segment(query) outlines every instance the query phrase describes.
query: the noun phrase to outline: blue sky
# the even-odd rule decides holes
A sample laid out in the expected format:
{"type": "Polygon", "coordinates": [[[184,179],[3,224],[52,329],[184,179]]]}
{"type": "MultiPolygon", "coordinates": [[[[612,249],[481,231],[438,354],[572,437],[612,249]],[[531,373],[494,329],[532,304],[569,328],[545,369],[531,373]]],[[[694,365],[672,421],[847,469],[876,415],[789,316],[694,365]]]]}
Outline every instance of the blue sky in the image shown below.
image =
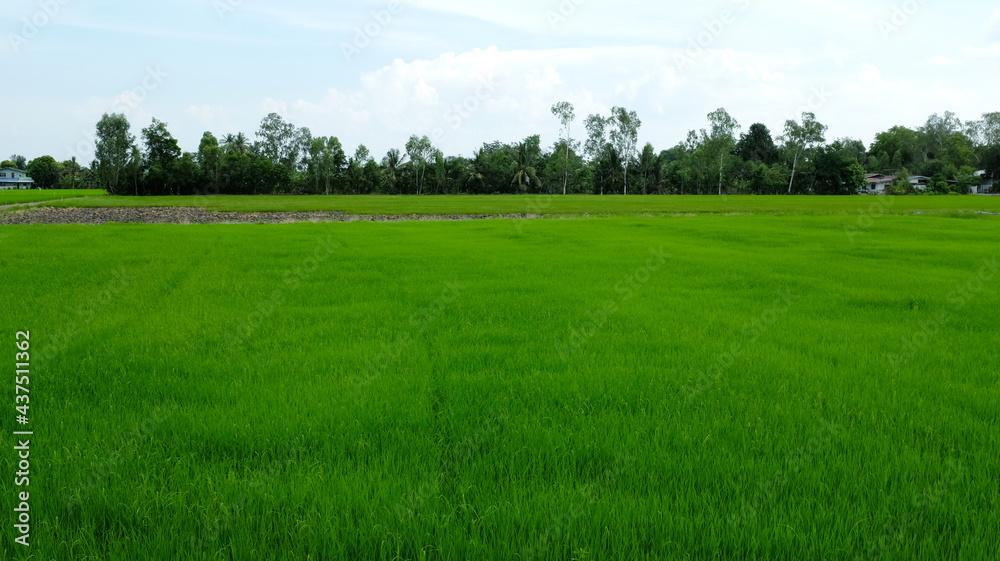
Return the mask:
{"type": "Polygon", "coordinates": [[[636,111],[643,122],[639,139],[664,150],[683,140],[688,130],[706,127],[706,114],[723,106],[744,126],[763,121],[778,136],[785,120],[807,109],[830,128],[827,138],[854,137],[870,143],[876,133],[897,124],[918,127],[930,114],[954,111],[965,121],[1000,108],[1000,10],[995,2],[975,1],[949,5],[935,1],[735,0],[699,3],[581,0],[511,0],[488,3],[441,0],[324,2],[309,0],[144,0],[6,0],[0,27],[0,58],[7,76],[1,91],[0,153],[92,160],[94,124],[104,112],[126,112],[136,135],[155,117],[167,123],[185,151],[195,151],[204,130],[220,136],[241,131],[253,138],[263,116],[273,111],[318,136],[337,135],[350,153],[362,142],[378,157],[391,147],[402,148],[410,134],[429,135],[447,155],[468,154],[486,141],[513,141],[539,133],[545,146],[557,140],[560,126],[548,109],[563,99],[576,105],[575,138],[582,136],[584,116],[620,105],[636,111]]]}

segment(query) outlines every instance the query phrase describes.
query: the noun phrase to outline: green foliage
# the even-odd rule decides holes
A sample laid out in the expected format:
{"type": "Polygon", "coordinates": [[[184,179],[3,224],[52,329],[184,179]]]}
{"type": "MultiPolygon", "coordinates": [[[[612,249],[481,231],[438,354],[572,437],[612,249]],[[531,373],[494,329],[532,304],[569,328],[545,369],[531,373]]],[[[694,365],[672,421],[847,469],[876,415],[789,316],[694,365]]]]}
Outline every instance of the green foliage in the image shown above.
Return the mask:
{"type": "Polygon", "coordinates": [[[220,146],[217,138],[210,132],[206,131],[203,136],[200,142],[196,161],[200,175],[204,182],[207,183],[209,193],[215,194],[219,193],[219,183],[223,153],[223,149],[220,146]]]}
{"type": "Polygon", "coordinates": [[[56,186],[61,176],[61,171],[59,163],[52,157],[47,155],[35,159],[28,163],[26,172],[32,179],[38,187],[48,189],[56,186]]]}
{"type": "Polygon", "coordinates": [[[813,164],[815,168],[815,178],[814,189],[817,194],[824,195],[857,195],[865,183],[865,172],[856,159],[847,156],[835,146],[819,148],[816,152],[813,164]]]}
{"type": "MultiPolygon", "coordinates": [[[[1000,113],[985,113],[982,120],[963,124],[952,114],[934,115],[919,129],[897,126],[878,134],[868,150],[860,139],[842,138],[825,145],[826,127],[811,113],[803,113],[800,120],[787,120],[778,146],[765,125],[756,123],[740,136],[740,125],[723,107],[707,116],[708,128],[688,132],[687,140],[659,153],[651,143],[638,150],[639,116],[623,107],[614,107],[609,116],[591,115],[585,119],[586,141],[573,141],[570,129],[577,115],[570,102],[553,104],[552,111],[562,126],[560,140],[543,151],[537,136],[527,137],[531,147],[526,153],[524,143],[489,142],[469,157],[449,156],[434,147],[427,136],[410,136],[403,151],[393,148],[379,161],[361,144],[350,159],[336,137],[314,137],[307,128],[297,128],[275,113],[263,119],[256,143],[250,143],[243,133],[225,135],[220,142],[206,131],[195,159],[199,172],[196,191],[204,193],[392,194],[604,194],[630,192],[669,194],[827,194],[852,194],[860,184],[858,168],[895,175],[905,168],[929,177],[941,175],[928,191],[965,191],[979,180],[974,174],[981,168],[987,180],[1000,175],[1000,113]],[[275,165],[285,167],[288,173],[272,174],[275,165]],[[266,158],[273,166],[262,166],[256,158],[266,158]],[[255,177],[251,167],[263,174],[255,177]]],[[[115,192],[141,194],[182,193],[172,182],[174,164],[182,153],[163,123],[155,120],[143,133],[145,156],[134,158],[127,138],[113,150],[100,152],[95,186],[116,182],[115,192]]],[[[78,177],[62,174],[59,184],[70,188],[78,177]]],[[[85,168],[80,169],[81,180],[94,176],[85,168]]],[[[910,188],[900,184],[898,192],[910,192],[910,188]]]]}
{"type": "Polygon", "coordinates": [[[61,163],[61,174],[59,188],[64,189],[76,189],[79,180],[82,180],[84,169],[77,161],[75,156],[61,163]]]}
{"type": "MultiPolygon", "coordinates": [[[[785,151],[790,156],[791,174],[788,190],[789,195],[793,193],[795,179],[799,169],[800,160],[808,158],[814,148],[825,141],[825,133],[828,127],[818,122],[814,114],[810,112],[802,112],[801,124],[793,120],[787,120],[785,124],[785,131],[781,139],[785,144],[785,151]]],[[[805,189],[801,184],[798,192],[808,192],[808,184],[805,189]]]]}
{"type": "Polygon", "coordinates": [[[129,121],[124,114],[104,114],[97,125],[96,142],[96,166],[95,170],[99,186],[113,195],[124,194],[127,186],[125,170],[130,158],[135,141],[135,136],[131,134],[129,121]]]}
{"type": "Polygon", "coordinates": [[[913,168],[924,161],[924,156],[921,150],[921,139],[916,131],[902,126],[895,126],[887,131],[877,134],[875,141],[869,149],[869,153],[877,155],[877,165],[869,168],[872,173],[884,173],[888,172],[897,173],[902,167],[913,168]]]}
{"type": "Polygon", "coordinates": [[[770,166],[779,162],[779,153],[768,128],[764,124],[754,123],[746,133],[742,135],[733,153],[745,161],[752,161],[770,166]]]}
{"type": "Polygon", "coordinates": [[[886,186],[885,191],[886,195],[900,196],[916,194],[916,190],[910,180],[910,172],[904,167],[899,173],[897,177],[890,185],[886,186]]]}

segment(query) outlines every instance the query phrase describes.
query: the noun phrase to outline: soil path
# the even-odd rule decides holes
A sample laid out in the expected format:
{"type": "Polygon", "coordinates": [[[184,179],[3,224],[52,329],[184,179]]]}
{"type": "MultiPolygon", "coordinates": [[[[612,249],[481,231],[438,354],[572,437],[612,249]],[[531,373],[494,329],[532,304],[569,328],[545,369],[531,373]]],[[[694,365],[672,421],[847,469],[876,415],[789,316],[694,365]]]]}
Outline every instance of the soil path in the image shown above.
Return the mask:
{"type": "MultiPolygon", "coordinates": [[[[539,216],[527,214],[499,215],[354,215],[338,212],[218,212],[197,208],[178,207],[102,208],[70,208],[42,207],[0,213],[0,225],[68,224],[99,225],[110,223],[151,224],[271,224],[349,222],[363,222],[455,221],[499,219],[533,219],[539,216]]],[[[1,209],[28,205],[9,205],[1,209]]],[[[29,206],[45,204],[40,202],[29,206]]]]}

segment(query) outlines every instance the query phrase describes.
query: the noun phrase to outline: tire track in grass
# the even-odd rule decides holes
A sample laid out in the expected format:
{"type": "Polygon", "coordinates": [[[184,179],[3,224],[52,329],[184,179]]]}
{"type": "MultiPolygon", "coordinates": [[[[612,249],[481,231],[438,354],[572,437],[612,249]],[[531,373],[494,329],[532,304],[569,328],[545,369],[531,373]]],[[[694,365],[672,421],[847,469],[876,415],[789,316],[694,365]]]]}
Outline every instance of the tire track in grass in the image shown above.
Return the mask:
{"type": "MultiPolygon", "coordinates": [[[[446,390],[446,380],[443,369],[435,368],[431,380],[431,411],[436,443],[440,451],[439,469],[424,474],[420,484],[405,495],[393,508],[399,523],[412,523],[420,517],[428,502],[438,496],[456,505],[454,514],[457,519],[462,515],[460,501],[455,501],[458,472],[492,444],[502,433],[510,417],[505,411],[490,409],[471,434],[457,441],[451,424],[446,417],[446,412],[449,408],[446,390]]],[[[432,355],[438,354],[431,350],[432,355]]]]}

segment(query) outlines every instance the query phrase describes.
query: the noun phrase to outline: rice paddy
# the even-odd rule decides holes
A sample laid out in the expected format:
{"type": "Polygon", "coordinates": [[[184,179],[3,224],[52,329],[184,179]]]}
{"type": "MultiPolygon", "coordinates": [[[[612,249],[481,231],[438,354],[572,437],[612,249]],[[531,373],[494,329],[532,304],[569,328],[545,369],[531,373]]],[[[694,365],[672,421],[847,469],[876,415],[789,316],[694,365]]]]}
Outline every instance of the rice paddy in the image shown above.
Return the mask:
{"type": "MultiPolygon", "coordinates": [[[[980,211],[1000,207],[1000,199],[984,197],[910,197],[893,207],[940,216],[866,214],[870,200],[855,198],[607,198],[569,198],[551,206],[569,213],[694,213],[677,217],[621,216],[576,220],[303,224],[272,226],[19,226],[0,229],[1,309],[12,367],[16,331],[31,331],[31,553],[34,559],[504,559],[965,559],[993,559],[1000,525],[1000,443],[999,220],[980,211]]],[[[339,210],[358,213],[524,213],[524,198],[233,198],[198,203],[216,210],[339,210]]],[[[1,491],[13,520],[17,457],[4,453],[1,491]]],[[[9,523],[3,558],[22,555],[9,523]]],[[[21,431],[11,410],[4,427],[21,431]]]]}

